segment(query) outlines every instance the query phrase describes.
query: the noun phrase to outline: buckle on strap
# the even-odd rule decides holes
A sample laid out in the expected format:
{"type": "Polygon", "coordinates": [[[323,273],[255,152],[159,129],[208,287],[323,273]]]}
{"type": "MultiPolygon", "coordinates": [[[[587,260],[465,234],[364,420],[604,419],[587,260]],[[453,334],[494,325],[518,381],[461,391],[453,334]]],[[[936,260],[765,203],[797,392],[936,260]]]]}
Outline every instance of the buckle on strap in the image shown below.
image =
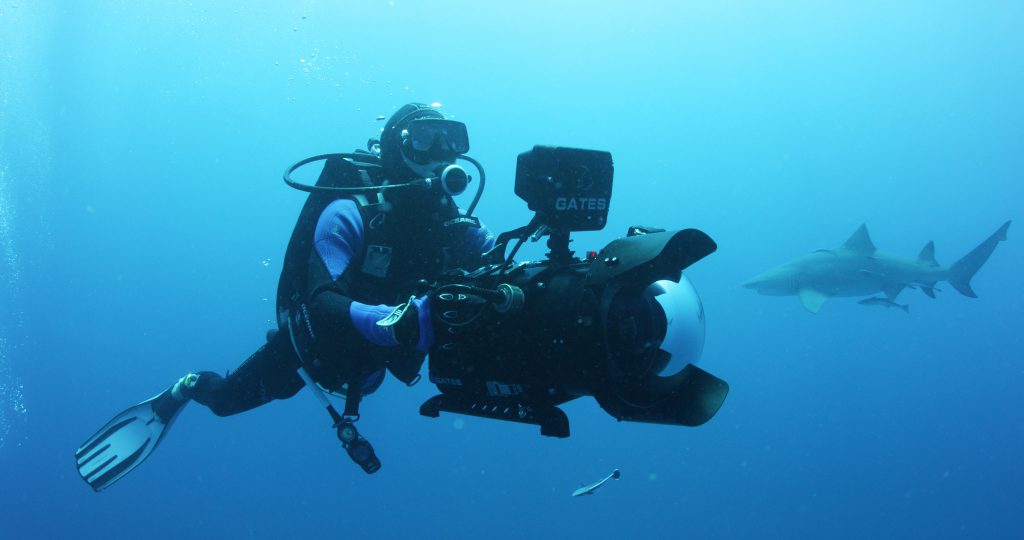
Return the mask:
{"type": "Polygon", "coordinates": [[[416,297],[415,295],[411,295],[407,301],[397,306],[386,316],[375,323],[379,328],[383,330],[396,342],[398,342],[396,334],[396,326],[406,314],[416,297]]]}

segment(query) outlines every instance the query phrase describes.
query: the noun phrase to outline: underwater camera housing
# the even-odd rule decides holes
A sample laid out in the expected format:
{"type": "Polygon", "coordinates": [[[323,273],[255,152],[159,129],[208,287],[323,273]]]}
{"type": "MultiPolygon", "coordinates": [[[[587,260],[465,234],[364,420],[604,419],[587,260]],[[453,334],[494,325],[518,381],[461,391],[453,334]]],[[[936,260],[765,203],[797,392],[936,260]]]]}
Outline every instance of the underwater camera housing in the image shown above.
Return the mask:
{"type": "Polygon", "coordinates": [[[499,235],[489,264],[468,274],[463,272],[446,276],[431,292],[431,313],[436,338],[429,355],[429,378],[441,392],[421,405],[420,414],[436,418],[443,411],[538,425],[543,435],[568,437],[568,418],[558,405],[583,396],[593,396],[604,410],[619,420],[690,426],[701,425],[717,413],[729,390],[726,382],[695,366],[703,345],[703,311],[698,296],[681,271],[718,248],[708,235],[694,229],[670,231],[645,227],[630,227],[626,236],[613,241],[598,252],[579,259],[568,249],[570,231],[601,230],[607,222],[614,168],[609,152],[538,146],[518,157],[515,191],[536,214],[528,225],[499,235]],[[549,253],[543,261],[514,263],[512,258],[525,240],[548,236],[549,253]],[[503,253],[514,240],[516,245],[507,257],[503,253]]]}

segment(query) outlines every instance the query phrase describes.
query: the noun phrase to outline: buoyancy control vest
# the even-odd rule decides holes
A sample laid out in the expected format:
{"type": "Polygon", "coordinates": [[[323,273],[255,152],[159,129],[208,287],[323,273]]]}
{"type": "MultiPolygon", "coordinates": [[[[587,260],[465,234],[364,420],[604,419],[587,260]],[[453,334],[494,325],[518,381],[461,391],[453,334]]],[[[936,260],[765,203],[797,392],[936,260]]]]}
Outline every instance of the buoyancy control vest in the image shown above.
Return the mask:
{"type": "MultiPolygon", "coordinates": [[[[361,340],[328,350],[318,343],[310,321],[307,305],[319,294],[330,290],[362,303],[396,305],[417,294],[423,280],[432,281],[441,276],[456,261],[454,256],[465,237],[465,229],[457,207],[450,198],[437,205],[416,204],[417,196],[422,197],[422,192],[410,190],[399,195],[387,196],[370,191],[362,194],[344,194],[316,191],[310,193],[299,215],[287,248],[277,293],[277,311],[279,330],[292,332],[300,358],[318,384],[331,392],[346,392],[346,386],[357,387],[383,367],[406,384],[414,384],[425,355],[409,346],[378,347],[361,340]],[[348,198],[357,205],[363,226],[363,248],[336,281],[330,276],[313,245],[318,219],[328,205],[341,198],[348,198]]],[[[383,171],[375,155],[358,153],[328,156],[315,186],[321,187],[372,187],[386,184],[383,171]]]]}

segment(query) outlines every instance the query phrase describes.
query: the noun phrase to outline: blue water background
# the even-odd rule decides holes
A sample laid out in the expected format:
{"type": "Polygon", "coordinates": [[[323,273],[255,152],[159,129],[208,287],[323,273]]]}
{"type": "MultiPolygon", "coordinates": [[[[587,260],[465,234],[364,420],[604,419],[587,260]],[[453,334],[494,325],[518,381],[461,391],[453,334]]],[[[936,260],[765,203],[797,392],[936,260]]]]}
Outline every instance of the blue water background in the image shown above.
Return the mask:
{"type": "Polygon", "coordinates": [[[864,222],[881,250],[911,256],[934,239],[940,264],[950,264],[1024,208],[1024,4],[1017,2],[414,2],[41,2],[1,0],[0,16],[0,538],[553,538],[1024,538],[1024,337],[1023,240],[1018,222],[973,282],[980,299],[964,298],[946,284],[936,300],[905,290],[910,315],[837,298],[813,316],[794,298],[762,297],[738,285],[761,271],[818,248],[836,247],[864,222]],[[473,155],[486,165],[489,183],[478,212],[495,232],[527,222],[527,206],[512,194],[516,155],[539,143],[609,150],[616,161],[615,189],[608,229],[576,236],[575,250],[598,249],[633,224],[705,230],[721,249],[686,272],[702,294],[709,323],[702,367],[730,382],[732,392],[718,416],[699,429],[615,422],[589,397],[568,404],[572,438],[542,438],[535,427],[451,416],[425,419],[416,410],[435,390],[424,382],[410,389],[392,380],[363,405],[362,428],[385,462],[381,473],[367,477],[345,457],[320,409],[307,393],[224,420],[192,404],[148,462],[109,490],[96,495],[76,476],[74,448],[115,413],[162,390],[187,370],[231,370],[259,346],[272,323],[274,293],[287,240],[304,197],[279,181],[285,166],[307,155],[358,148],[382,126],[375,119],[410,101],[433,102],[469,125],[473,155]],[[570,498],[572,489],[620,467],[623,478],[588,498],[570,498]]]}

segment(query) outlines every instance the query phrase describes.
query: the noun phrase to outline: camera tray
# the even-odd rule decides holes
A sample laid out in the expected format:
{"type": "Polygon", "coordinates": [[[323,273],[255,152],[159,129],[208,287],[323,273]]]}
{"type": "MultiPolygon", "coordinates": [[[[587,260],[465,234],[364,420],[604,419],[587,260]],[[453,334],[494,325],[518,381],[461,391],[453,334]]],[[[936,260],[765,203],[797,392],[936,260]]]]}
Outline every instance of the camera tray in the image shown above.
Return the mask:
{"type": "Polygon", "coordinates": [[[420,408],[420,415],[437,418],[440,412],[456,413],[484,418],[502,420],[536,425],[540,426],[542,435],[563,438],[570,436],[568,417],[560,408],[549,404],[534,404],[511,398],[491,397],[445,394],[439,394],[424,402],[420,408]]]}

